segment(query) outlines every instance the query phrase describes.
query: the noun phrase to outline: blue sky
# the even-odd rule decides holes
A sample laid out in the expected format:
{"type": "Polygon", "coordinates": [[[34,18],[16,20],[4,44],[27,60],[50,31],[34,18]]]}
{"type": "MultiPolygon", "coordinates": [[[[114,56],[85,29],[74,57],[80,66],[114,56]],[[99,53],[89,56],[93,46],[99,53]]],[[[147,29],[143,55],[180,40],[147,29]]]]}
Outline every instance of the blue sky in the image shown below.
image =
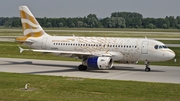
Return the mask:
{"type": "Polygon", "coordinates": [[[54,18],[65,17],[82,17],[86,16],[91,13],[96,14],[98,18],[110,17],[111,13],[114,12],[120,12],[124,11],[129,12],[136,12],[141,13],[144,17],[165,18],[165,16],[180,16],[180,0],[0,0],[0,17],[19,17],[19,15],[18,6],[23,5],[27,5],[32,12],[36,17],[50,17],[54,18]]]}

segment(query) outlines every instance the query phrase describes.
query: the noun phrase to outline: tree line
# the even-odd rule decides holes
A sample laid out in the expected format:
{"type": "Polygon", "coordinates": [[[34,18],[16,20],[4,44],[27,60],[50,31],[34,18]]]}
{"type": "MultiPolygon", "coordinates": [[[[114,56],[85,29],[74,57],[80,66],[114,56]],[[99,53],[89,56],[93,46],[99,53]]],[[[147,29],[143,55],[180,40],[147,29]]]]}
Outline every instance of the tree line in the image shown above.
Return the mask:
{"type": "MultiPolygon", "coordinates": [[[[45,18],[47,17],[41,18],[37,18],[37,19],[39,23],[42,27],[49,27],[47,28],[56,27],[60,27],[79,28],[83,28],[81,27],[88,28],[148,28],[152,29],[157,28],[170,29],[168,28],[176,29],[180,29],[180,16],[175,17],[173,16],[167,16],[164,18],[143,18],[142,14],[134,12],[113,12],[110,17],[102,18],[103,19],[97,18],[96,14],[90,14],[84,17],[66,18],[65,17],[61,18],[45,18]]],[[[21,26],[21,22],[19,17],[10,17],[12,18],[6,17],[0,17],[0,26],[11,27],[19,27],[21,26]]]]}

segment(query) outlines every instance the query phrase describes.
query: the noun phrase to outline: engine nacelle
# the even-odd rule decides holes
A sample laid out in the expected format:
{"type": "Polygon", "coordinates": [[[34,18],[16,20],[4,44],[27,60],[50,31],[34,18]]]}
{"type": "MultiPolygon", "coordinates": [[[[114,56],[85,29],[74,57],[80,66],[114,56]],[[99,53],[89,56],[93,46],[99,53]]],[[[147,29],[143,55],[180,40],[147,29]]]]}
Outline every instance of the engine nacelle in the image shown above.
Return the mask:
{"type": "Polygon", "coordinates": [[[84,59],[82,63],[83,65],[91,68],[108,69],[112,68],[113,64],[113,61],[111,57],[89,57],[91,58],[84,59]]]}

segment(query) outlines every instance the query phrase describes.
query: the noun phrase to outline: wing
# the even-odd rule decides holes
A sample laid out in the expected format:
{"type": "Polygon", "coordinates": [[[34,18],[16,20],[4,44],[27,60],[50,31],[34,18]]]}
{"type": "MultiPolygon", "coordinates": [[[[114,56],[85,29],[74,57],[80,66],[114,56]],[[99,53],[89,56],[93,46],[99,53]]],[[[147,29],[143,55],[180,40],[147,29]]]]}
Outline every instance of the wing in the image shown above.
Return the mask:
{"type": "Polygon", "coordinates": [[[54,53],[65,54],[69,54],[69,56],[79,56],[77,55],[86,56],[106,56],[111,57],[112,55],[108,53],[96,52],[86,52],[72,51],[66,51],[52,50],[45,50],[31,49],[24,49],[19,46],[20,52],[21,53],[24,51],[31,51],[35,52],[50,53],[54,53]]]}

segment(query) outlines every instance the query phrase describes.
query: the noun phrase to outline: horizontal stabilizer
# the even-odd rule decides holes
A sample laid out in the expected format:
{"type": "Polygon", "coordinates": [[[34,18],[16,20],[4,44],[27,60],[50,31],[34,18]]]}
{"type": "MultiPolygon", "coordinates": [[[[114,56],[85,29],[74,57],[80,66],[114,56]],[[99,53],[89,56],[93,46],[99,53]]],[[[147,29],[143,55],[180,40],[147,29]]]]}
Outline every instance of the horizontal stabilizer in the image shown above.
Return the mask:
{"type": "Polygon", "coordinates": [[[32,49],[24,49],[19,46],[18,46],[20,50],[20,54],[21,53],[25,50],[28,51],[32,51],[32,49]]]}

